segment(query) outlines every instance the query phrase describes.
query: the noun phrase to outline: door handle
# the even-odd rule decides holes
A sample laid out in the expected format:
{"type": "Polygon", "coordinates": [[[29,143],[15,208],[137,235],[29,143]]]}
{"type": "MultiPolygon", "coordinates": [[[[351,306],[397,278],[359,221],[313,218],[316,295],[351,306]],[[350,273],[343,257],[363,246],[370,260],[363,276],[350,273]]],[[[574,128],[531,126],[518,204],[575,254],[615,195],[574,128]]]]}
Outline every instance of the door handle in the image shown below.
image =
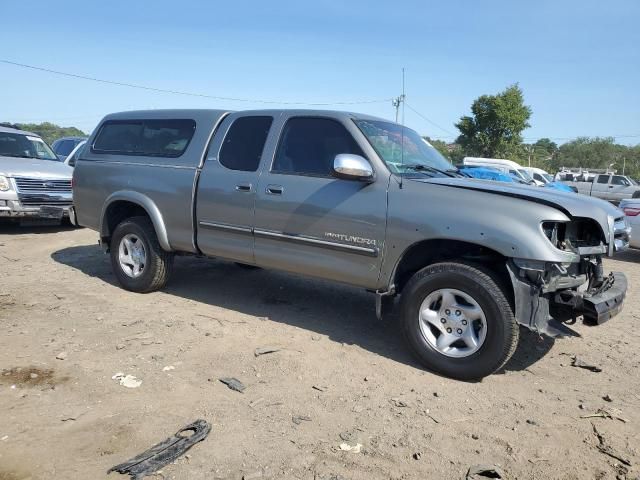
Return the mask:
{"type": "Polygon", "coordinates": [[[265,190],[267,194],[274,195],[282,195],[283,191],[283,187],[280,185],[267,185],[266,190],[265,190]]]}
{"type": "Polygon", "coordinates": [[[612,185],[609,186],[610,189],[615,187],[612,185]]]}
{"type": "Polygon", "coordinates": [[[235,186],[235,190],[237,191],[244,192],[251,192],[252,188],[252,184],[248,183],[249,184],[239,184],[235,186]]]}

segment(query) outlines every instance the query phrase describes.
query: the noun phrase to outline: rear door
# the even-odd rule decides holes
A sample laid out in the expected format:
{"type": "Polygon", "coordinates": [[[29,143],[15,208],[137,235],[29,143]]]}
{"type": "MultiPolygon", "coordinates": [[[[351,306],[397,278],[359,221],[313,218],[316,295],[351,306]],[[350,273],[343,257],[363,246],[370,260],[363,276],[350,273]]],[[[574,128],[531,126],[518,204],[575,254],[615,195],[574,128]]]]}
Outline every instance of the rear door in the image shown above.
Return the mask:
{"type": "Polygon", "coordinates": [[[594,179],[592,188],[591,195],[602,199],[609,200],[611,199],[610,188],[614,188],[609,183],[612,175],[600,174],[594,179]]]}
{"type": "MultiPolygon", "coordinates": [[[[378,171],[374,183],[334,178],[331,174],[334,157],[338,154],[347,153],[360,155],[366,158],[361,144],[354,138],[359,132],[350,120],[339,121],[329,117],[290,115],[282,118],[282,130],[272,164],[265,166],[257,196],[255,224],[255,252],[256,264],[372,288],[376,287],[381,261],[386,223],[388,175],[378,171]]],[[[367,142],[360,132],[361,142],[367,142]]]]}
{"type": "Polygon", "coordinates": [[[197,240],[200,250],[207,255],[215,256],[250,264],[254,264],[253,247],[253,223],[260,162],[274,117],[270,115],[257,115],[237,113],[226,118],[210,146],[205,163],[198,182],[196,202],[197,240]]]}

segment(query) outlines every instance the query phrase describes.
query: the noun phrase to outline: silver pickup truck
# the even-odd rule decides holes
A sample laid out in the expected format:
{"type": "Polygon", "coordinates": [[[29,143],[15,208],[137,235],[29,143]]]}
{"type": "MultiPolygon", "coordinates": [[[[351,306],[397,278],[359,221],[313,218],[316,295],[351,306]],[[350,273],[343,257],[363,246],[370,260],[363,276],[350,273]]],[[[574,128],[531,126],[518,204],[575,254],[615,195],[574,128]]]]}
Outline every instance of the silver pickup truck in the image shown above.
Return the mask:
{"type": "Polygon", "coordinates": [[[398,304],[399,326],[416,357],[431,370],[459,379],[479,379],[501,368],[515,351],[521,325],[552,336],[571,333],[566,324],[581,316],[589,323],[599,324],[619,313],[628,286],[623,273],[604,273],[602,258],[627,247],[629,230],[622,212],[608,202],[535,187],[515,186],[465,178],[415,131],[376,117],[344,112],[281,110],[233,112],[214,110],[156,110],[113,114],[103,118],[77,161],[74,176],[74,218],[81,225],[97,230],[120,285],[134,292],[148,292],[162,288],[170,277],[175,254],[203,255],[328,279],[365,288],[375,294],[378,315],[398,304]]]}
{"type": "Polygon", "coordinates": [[[0,218],[25,219],[43,219],[59,221],[63,216],[67,216],[72,202],[72,194],[71,181],[73,170],[62,162],[38,135],[24,131],[0,126],[0,218]]]}
{"type": "Polygon", "coordinates": [[[636,198],[640,198],[640,186],[631,178],[623,175],[607,174],[587,175],[578,175],[572,180],[566,180],[562,182],[568,185],[576,187],[580,194],[596,197],[618,204],[622,199],[636,198]]]}

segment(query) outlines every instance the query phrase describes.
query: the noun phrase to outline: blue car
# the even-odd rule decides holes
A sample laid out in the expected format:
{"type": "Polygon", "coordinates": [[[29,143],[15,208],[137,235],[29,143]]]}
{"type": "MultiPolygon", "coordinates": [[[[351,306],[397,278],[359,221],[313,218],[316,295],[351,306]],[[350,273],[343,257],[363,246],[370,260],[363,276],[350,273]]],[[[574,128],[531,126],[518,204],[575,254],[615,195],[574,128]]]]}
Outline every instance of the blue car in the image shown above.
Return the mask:
{"type": "Polygon", "coordinates": [[[512,183],[516,183],[516,180],[509,175],[495,169],[487,167],[480,167],[463,165],[458,167],[461,174],[478,179],[497,181],[512,183]]]}
{"type": "Polygon", "coordinates": [[[577,189],[574,188],[576,187],[572,187],[561,182],[554,182],[556,181],[552,182],[545,183],[544,187],[549,188],[555,189],[561,191],[576,193],[577,189]]]}
{"type": "MultiPolygon", "coordinates": [[[[460,172],[461,173],[472,178],[512,183],[527,184],[519,178],[489,167],[471,166],[463,165],[458,167],[460,172]]],[[[576,191],[571,187],[561,182],[549,182],[544,184],[544,187],[562,191],[575,193],[576,191]]]]}

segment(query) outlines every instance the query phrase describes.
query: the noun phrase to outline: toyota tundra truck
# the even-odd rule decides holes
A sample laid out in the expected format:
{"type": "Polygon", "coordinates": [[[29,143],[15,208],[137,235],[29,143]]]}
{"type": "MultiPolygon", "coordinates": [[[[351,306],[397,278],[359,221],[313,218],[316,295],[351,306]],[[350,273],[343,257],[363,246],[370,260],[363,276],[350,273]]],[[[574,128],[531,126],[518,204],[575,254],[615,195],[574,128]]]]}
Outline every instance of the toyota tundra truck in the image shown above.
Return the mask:
{"type": "Polygon", "coordinates": [[[115,276],[124,289],[143,293],[162,289],[169,279],[176,254],[215,257],[252,266],[277,269],[362,287],[375,295],[377,316],[392,309],[411,351],[427,368],[445,376],[465,380],[480,379],[503,367],[517,347],[520,324],[540,334],[556,336],[574,333],[568,326],[581,317],[586,323],[601,324],[620,312],[628,285],[623,273],[605,273],[602,259],[628,247],[629,229],[622,212],[608,202],[552,190],[465,178],[415,131],[393,122],[366,115],[334,111],[276,110],[234,112],[219,110],[154,110],[110,114],[98,124],[75,166],[73,221],[98,231],[100,244],[109,255],[115,276]]]}

